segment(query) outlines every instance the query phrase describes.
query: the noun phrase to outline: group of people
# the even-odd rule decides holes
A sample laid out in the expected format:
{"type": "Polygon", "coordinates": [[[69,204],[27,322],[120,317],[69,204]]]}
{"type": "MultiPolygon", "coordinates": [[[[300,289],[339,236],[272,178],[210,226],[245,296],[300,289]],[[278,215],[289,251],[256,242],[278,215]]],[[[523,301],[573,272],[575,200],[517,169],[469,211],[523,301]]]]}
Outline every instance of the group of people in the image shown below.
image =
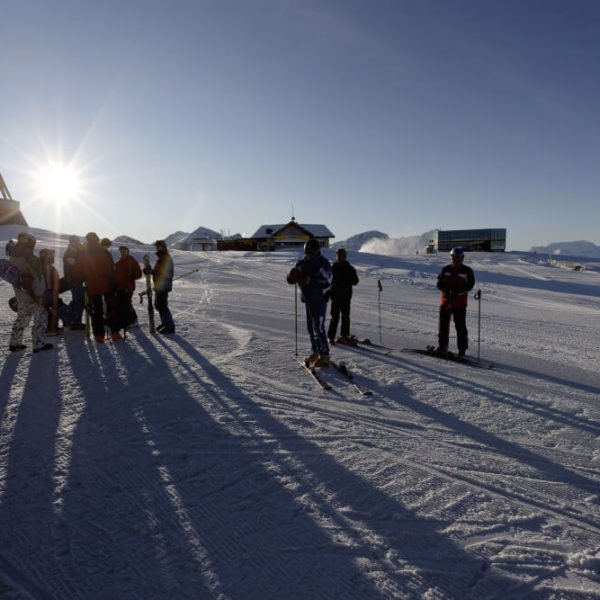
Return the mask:
{"type": "MultiPolygon", "coordinates": [[[[304,250],[305,255],[290,271],[287,276],[287,283],[300,286],[301,300],[305,306],[307,326],[311,344],[311,354],[305,358],[306,364],[316,367],[327,367],[330,363],[330,344],[354,344],[350,332],[350,311],[353,286],[357,285],[359,281],[355,268],[349,263],[345,249],[341,248],[336,251],[336,259],[333,265],[321,254],[319,240],[312,238],[305,243],[304,250]],[[331,317],[328,329],[325,328],[328,299],[331,299],[331,317]],[[335,339],[341,315],[341,337],[335,339]]],[[[458,356],[464,356],[468,347],[468,332],[466,324],[466,313],[468,294],[475,286],[475,278],[472,269],[464,264],[464,251],[457,247],[450,251],[452,263],[444,266],[437,278],[437,287],[440,291],[438,338],[437,353],[442,356],[448,355],[450,321],[454,320],[457,336],[458,356]]]]}
{"type": "Polygon", "coordinates": [[[55,252],[51,249],[41,249],[38,257],[34,253],[36,239],[31,233],[21,232],[15,242],[7,246],[7,254],[11,262],[21,273],[18,283],[13,286],[15,295],[11,307],[16,310],[17,316],[11,332],[9,350],[13,352],[26,349],[23,343],[24,331],[32,320],[32,348],[34,353],[53,348],[53,344],[46,341],[46,336],[58,333],[58,321],[72,330],[84,330],[87,326],[82,322],[84,310],[88,312],[95,342],[103,345],[109,337],[113,342],[123,339],[121,332],[137,324],[137,317],[132,301],[137,281],[144,274],[151,276],[154,284],[155,306],[160,316],[161,324],[156,328],[160,333],[169,334],[175,333],[175,324],[168,305],[168,295],[172,288],[174,266],[165,241],[155,241],[156,264],[143,269],[125,244],[119,247],[120,258],[115,263],[109,249],[112,243],[106,237],[101,241],[95,232],[88,233],[83,244],[78,236],[71,236],[63,257],[63,278],[54,267],[55,252]],[[69,290],[71,294],[71,301],[67,306],[59,295],[69,290]]]}

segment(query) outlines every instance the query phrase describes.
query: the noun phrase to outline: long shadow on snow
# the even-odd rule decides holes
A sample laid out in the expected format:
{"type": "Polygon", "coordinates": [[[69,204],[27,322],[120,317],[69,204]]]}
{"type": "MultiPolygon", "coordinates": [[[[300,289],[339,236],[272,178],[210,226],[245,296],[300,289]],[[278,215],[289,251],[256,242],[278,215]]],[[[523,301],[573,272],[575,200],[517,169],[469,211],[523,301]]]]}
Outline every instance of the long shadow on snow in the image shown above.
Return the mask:
{"type": "MultiPolygon", "coordinates": [[[[598,493],[599,483],[550,460],[546,456],[536,453],[467,422],[458,417],[411,397],[403,396],[402,405],[437,421],[447,427],[495,451],[499,454],[512,456],[547,476],[549,481],[560,481],[579,488],[587,493],[598,493]]],[[[472,380],[458,378],[456,374],[449,376],[432,367],[422,367],[396,357],[380,355],[379,360],[409,371],[421,374],[426,373],[430,376],[448,384],[455,388],[461,388],[476,395],[485,396],[489,401],[503,403],[515,408],[529,412],[539,417],[552,420],[564,426],[575,427],[595,435],[599,434],[597,428],[587,420],[576,417],[509,393],[497,391],[478,383],[476,392],[473,392],[472,380]]],[[[506,490],[505,495],[511,495],[506,490]]]]}
{"type": "MultiPolygon", "coordinates": [[[[6,464],[5,484],[0,503],[0,544],[3,568],[22,589],[36,598],[50,598],[43,580],[52,577],[58,565],[48,548],[55,534],[55,490],[61,475],[61,467],[57,464],[60,458],[57,454],[57,436],[61,407],[56,351],[31,356],[28,372],[23,388],[23,392],[16,410],[16,419],[5,458],[6,464]]],[[[15,374],[16,362],[3,369],[3,380],[7,373],[15,374]]],[[[7,395],[12,383],[7,381],[7,395]]]]}
{"type": "MultiPolygon", "coordinates": [[[[64,425],[62,435],[70,440],[70,455],[62,454],[60,467],[54,463],[54,445],[49,442],[45,452],[47,460],[38,464],[50,480],[57,472],[64,484],[54,499],[49,484],[47,505],[55,501],[54,510],[40,510],[38,505],[27,506],[27,515],[18,523],[20,531],[26,522],[31,526],[18,558],[20,562],[27,562],[27,589],[34,585],[43,590],[43,594],[33,593],[35,597],[49,597],[56,599],[125,597],[138,598],[170,594],[174,580],[166,573],[157,551],[151,525],[155,504],[165,492],[150,458],[140,451],[142,434],[132,422],[131,408],[122,402],[114,403],[110,397],[121,393],[128,387],[117,375],[119,368],[114,347],[102,346],[65,336],[64,342],[70,368],[79,388],[78,398],[69,397],[68,405],[81,404],[79,415],[70,415],[73,421],[64,425]],[[133,427],[133,439],[119,439],[120,430],[133,427]],[[124,412],[122,422],[119,418],[118,411],[124,412]]],[[[56,375],[46,381],[55,406],[54,423],[58,418],[62,399],[56,375]]],[[[29,434],[21,443],[33,443],[29,434]]],[[[14,501],[24,501],[23,494],[14,501]]]]}
{"type": "MultiPolygon", "coordinates": [[[[538,416],[544,417],[566,426],[574,427],[595,435],[600,435],[600,424],[583,417],[578,416],[548,406],[542,403],[538,402],[505,392],[499,392],[489,387],[484,386],[478,383],[476,388],[485,390],[491,399],[498,400],[525,411],[530,412],[538,416]]],[[[368,356],[373,359],[404,368],[413,364],[397,355],[400,351],[380,351],[374,350],[362,351],[347,345],[344,349],[363,357],[368,356]]],[[[600,393],[600,389],[590,386],[578,384],[562,378],[544,375],[543,380],[567,387],[571,387],[587,393],[600,393]]],[[[539,373],[510,365],[503,365],[495,362],[495,366],[507,371],[520,373],[534,379],[541,379],[539,373]]],[[[441,369],[437,369],[432,366],[421,367],[436,376],[454,382],[459,380],[453,377],[444,375],[441,369]]],[[[425,357],[422,361],[437,361],[440,366],[445,364],[458,369],[457,363],[445,362],[441,359],[432,357],[425,357]]],[[[465,366],[461,367],[468,370],[476,367],[465,366]]],[[[472,385],[466,385],[466,389],[472,389],[472,385]]],[[[409,357],[408,352],[403,355],[409,357]]]]}
{"type": "MultiPolygon", "coordinates": [[[[279,561],[295,547],[300,549],[299,556],[295,554],[293,564],[306,568],[306,575],[291,580],[304,587],[286,590],[295,597],[316,597],[373,598],[380,594],[394,597],[398,595],[417,597],[434,587],[451,597],[466,597],[482,576],[485,566],[482,560],[466,552],[441,532],[449,523],[421,517],[369,483],[365,478],[350,471],[326,453],[323,448],[300,435],[260,407],[225,375],[184,339],[173,338],[188,357],[192,359],[225,395],[215,395],[211,398],[240,428],[247,441],[240,444],[239,450],[246,453],[254,446],[258,452],[260,464],[271,464],[278,479],[294,483],[294,497],[287,499],[287,493],[277,489],[294,507],[286,507],[282,516],[280,507],[267,507],[271,511],[265,519],[269,530],[278,528],[283,517],[282,534],[286,539],[278,539],[273,554],[279,561]],[[307,539],[304,531],[307,521],[312,529],[316,526],[300,502],[301,498],[308,498],[313,510],[321,512],[321,521],[329,523],[330,528],[344,539],[343,543],[314,534],[307,539]],[[375,560],[374,571],[386,569],[385,590],[374,590],[352,563],[375,560]],[[291,537],[288,511],[293,511],[304,522],[295,527],[291,537]],[[359,515],[360,527],[349,524],[347,514],[359,515]],[[399,565],[387,560],[386,552],[398,555],[399,565]],[[404,569],[400,566],[407,563],[417,566],[404,569]],[[367,540],[363,538],[363,528],[368,530],[367,540]],[[411,522],[410,531],[406,529],[406,522],[411,522]],[[298,557],[307,563],[298,565],[298,557]],[[345,507],[341,513],[336,506],[345,507]]],[[[246,552],[250,554],[270,544],[268,536],[274,535],[272,531],[256,529],[246,552]]],[[[494,585],[496,589],[508,586],[510,582],[494,574],[494,585]]],[[[268,495],[260,493],[260,503],[270,502],[268,495]]],[[[217,537],[213,543],[222,544],[217,537]]],[[[284,571],[275,576],[282,578],[284,571]]],[[[286,586],[283,579],[278,585],[286,586]]]]}
{"type": "Polygon", "coordinates": [[[82,583],[70,597],[227,597],[232,598],[305,597],[300,582],[319,582],[318,596],[333,581],[344,587],[343,596],[350,597],[360,589],[362,597],[380,597],[370,582],[359,581],[356,568],[350,555],[338,556],[335,570],[329,568],[328,558],[318,551],[332,546],[330,538],[301,507],[281,483],[279,473],[273,471],[262,446],[244,431],[233,433],[227,428],[234,417],[221,409],[222,395],[228,395],[229,402],[245,404],[243,394],[217,371],[219,388],[204,374],[205,360],[196,353],[199,369],[184,367],[173,372],[164,359],[172,343],[138,333],[132,341],[94,349],[93,360],[73,353],[76,374],[86,397],[86,407],[79,419],[73,438],[72,456],[61,526],[69,533],[69,578],[82,583]],[[315,549],[314,555],[298,562],[307,547],[315,549]],[[106,388],[106,396],[98,398],[94,383],[106,388]],[[102,382],[95,382],[98,369],[103,369],[102,382]]]}

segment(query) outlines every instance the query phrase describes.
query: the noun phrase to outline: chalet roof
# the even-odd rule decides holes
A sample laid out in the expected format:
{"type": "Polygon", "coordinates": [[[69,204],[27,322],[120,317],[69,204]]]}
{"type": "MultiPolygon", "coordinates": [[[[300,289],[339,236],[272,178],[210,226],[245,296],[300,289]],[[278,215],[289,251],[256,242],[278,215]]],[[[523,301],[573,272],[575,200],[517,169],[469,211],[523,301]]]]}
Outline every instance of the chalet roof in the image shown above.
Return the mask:
{"type": "Polygon", "coordinates": [[[293,221],[283,224],[262,225],[251,237],[257,239],[264,238],[268,238],[275,234],[279,231],[289,226],[294,226],[306,231],[313,236],[319,238],[332,238],[336,236],[324,225],[318,224],[303,224],[293,221]]]}

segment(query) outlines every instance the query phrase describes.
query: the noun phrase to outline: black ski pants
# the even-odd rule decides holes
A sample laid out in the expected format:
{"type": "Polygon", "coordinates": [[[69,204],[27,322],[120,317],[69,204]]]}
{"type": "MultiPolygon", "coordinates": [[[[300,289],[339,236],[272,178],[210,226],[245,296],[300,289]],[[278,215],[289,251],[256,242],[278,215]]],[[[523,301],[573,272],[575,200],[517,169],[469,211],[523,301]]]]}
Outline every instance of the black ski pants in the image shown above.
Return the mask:
{"type": "Polygon", "coordinates": [[[447,306],[440,306],[439,315],[439,320],[438,343],[440,348],[447,348],[449,343],[449,338],[450,320],[453,318],[457,336],[457,345],[459,352],[465,352],[468,348],[468,333],[466,325],[466,308],[451,308],[447,306]]]}
{"type": "Polygon", "coordinates": [[[116,312],[116,297],[114,292],[95,295],[89,297],[89,304],[91,308],[91,316],[92,328],[94,336],[104,336],[106,332],[104,327],[108,326],[112,332],[118,331],[118,325],[115,320],[116,312]],[[106,319],[104,316],[104,309],[106,309],[106,319]]]}
{"type": "Polygon", "coordinates": [[[350,317],[351,297],[345,297],[343,298],[332,298],[331,303],[331,310],[330,312],[331,318],[328,330],[328,339],[335,339],[339,321],[341,314],[341,337],[350,337],[350,317]]]}

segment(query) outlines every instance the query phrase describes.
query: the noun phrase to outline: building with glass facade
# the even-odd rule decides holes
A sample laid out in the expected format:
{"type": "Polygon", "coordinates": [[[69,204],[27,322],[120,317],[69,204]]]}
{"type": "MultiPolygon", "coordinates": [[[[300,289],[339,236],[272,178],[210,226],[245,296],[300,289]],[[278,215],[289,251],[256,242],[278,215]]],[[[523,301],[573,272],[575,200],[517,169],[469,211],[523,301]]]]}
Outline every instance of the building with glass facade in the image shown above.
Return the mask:
{"type": "Polygon", "coordinates": [[[433,246],[436,251],[441,252],[448,251],[455,247],[460,247],[467,251],[475,251],[504,252],[506,248],[506,229],[467,229],[463,230],[438,230],[434,232],[433,246]]]}

